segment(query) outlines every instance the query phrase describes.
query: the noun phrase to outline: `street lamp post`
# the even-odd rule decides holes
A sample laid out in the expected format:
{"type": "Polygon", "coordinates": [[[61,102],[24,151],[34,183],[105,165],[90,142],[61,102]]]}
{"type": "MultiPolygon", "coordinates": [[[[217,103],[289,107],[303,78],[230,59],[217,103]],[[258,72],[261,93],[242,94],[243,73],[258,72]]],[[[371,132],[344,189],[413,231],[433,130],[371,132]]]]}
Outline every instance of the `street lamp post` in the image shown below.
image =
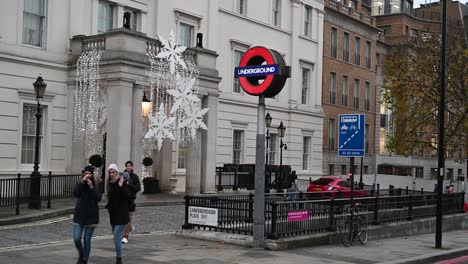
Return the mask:
{"type": "Polygon", "coordinates": [[[272,119],[271,115],[268,112],[265,117],[265,121],[267,129],[266,132],[266,160],[265,164],[268,165],[269,163],[269,142],[270,136],[269,129],[271,125],[272,119]]]}
{"type": "Polygon", "coordinates": [[[283,136],[284,138],[286,128],[281,121],[279,126],[278,127],[278,131],[280,138],[280,164],[279,169],[280,173],[279,182],[277,179],[277,190],[278,192],[282,192],[283,178],[283,172],[282,161],[282,157],[283,147],[285,151],[286,149],[287,151],[287,144],[283,143],[283,136]]]}
{"type": "Polygon", "coordinates": [[[35,149],[34,158],[34,169],[30,177],[30,194],[28,208],[33,209],[41,209],[40,188],[41,175],[39,171],[40,139],[41,122],[42,112],[41,105],[39,99],[43,98],[47,84],[44,81],[41,75],[39,75],[36,80],[33,84],[36,96],[37,103],[36,114],[35,113],[36,121],[35,149]]]}

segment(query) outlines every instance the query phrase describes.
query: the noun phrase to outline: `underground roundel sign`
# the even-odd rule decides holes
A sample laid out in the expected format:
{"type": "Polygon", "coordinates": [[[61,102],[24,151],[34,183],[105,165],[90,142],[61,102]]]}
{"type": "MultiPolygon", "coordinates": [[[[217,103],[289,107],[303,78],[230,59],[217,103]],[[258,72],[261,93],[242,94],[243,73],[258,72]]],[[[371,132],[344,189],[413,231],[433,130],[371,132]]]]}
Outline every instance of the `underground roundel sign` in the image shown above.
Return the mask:
{"type": "Polygon", "coordinates": [[[286,79],[290,77],[290,67],[285,65],[284,59],[277,51],[263,47],[257,46],[248,50],[243,56],[240,61],[239,66],[235,68],[235,78],[238,78],[241,86],[246,93],[257,96],[262,94],[266,97],[273,97],[279,93],[284,86],[286,79]]]}

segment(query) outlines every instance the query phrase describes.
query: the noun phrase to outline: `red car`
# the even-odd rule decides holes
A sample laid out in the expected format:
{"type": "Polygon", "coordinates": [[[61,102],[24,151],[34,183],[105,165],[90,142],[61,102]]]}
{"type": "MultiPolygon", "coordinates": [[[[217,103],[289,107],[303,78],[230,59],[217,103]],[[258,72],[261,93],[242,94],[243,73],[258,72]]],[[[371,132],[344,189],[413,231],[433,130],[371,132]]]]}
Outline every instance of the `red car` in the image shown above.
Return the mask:
{"type": "MultiPolygon", "coordinates": [[[[351,182],[347,179],[343,179],[330,176],[322,177],[314,181],[310,182],[306,192],[340,192],[342,196],[349,196],[351,189],[351,182]]],[[[361,197],[364,196],[368,196],[368,192],[358,189],[356,185],[356,187],[353,195],[361,197]]]]}

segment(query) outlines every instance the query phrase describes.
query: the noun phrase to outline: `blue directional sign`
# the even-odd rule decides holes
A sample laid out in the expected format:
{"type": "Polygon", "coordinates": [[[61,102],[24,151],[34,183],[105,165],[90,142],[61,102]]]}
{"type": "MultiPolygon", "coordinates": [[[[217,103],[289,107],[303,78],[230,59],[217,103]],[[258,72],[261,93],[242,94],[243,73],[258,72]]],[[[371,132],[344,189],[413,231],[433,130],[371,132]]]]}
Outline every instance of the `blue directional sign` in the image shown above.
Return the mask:
{"type": "Polygon", "coordinates": [[[364,141],[365,137],[365,114],[342,114],[338,117],[340,118],[339,125],[339,141],[338,156],[351,157],[365,157],[365,145],[364,141]]]}

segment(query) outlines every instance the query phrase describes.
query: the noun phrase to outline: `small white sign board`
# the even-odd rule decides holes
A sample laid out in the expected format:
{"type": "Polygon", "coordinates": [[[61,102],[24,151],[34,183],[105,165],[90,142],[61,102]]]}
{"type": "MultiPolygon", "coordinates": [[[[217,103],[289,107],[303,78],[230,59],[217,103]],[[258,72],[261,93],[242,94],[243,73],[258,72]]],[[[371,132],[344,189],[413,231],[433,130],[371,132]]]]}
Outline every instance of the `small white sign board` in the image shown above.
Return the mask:
{"type": "Polygon", "coordinates": [[[194,224],[212,226],[218,226],[218,209],[214,208],[201,207],[189,206],[189,214],[188,221],[190,224],[194,224]]]}

